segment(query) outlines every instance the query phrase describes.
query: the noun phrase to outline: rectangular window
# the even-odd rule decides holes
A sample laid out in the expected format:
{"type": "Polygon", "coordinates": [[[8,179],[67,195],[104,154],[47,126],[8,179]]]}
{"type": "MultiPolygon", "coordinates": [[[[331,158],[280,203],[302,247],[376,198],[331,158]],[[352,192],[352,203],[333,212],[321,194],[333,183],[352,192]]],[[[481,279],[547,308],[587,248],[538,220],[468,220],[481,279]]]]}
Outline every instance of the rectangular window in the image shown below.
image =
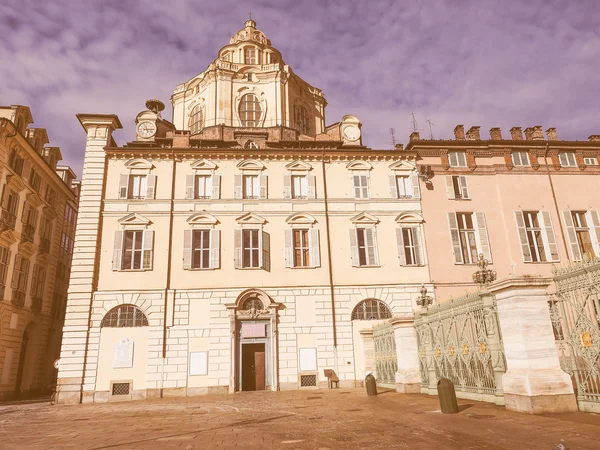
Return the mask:
{"type": "Polygon", "coordinates": [[[21,176],[23,169],[24,159],[20,157],[19,157],[18,153],[16,149],[13,149],[10,154],[8,164],[11,169],[16,173],[21,176]]]}
{"type": "Polygon", "coordinates": [[[404,253],[405,257],[406,265],[418,265],[418,257],[417,253],[418,249],[418,244],[415,242],[416,234],[411,228],[404,228],[402,229],[404,248],[404,253]]]}
{"type": "Polygon", "coordinates": [[[212,196],[212,176],[208,175],[195,175],[195,199],[210,199],[212,196]]]}
{"type": "Polygon", "coordinates": [[[572,152],[559,152],[558,157],[559,155],[560,165],[563,167],[575,167],[577,166],[575,156],[576,155],[572,152]]]}
{"type": "Polygon", "coordinates": [[[245,64],[257,64],[256,52],[256,48],[246,48],[245,51],[245,64]]]}
{"type": "Polygon", "coordinates": [[[137,230],[135,231],[125,231],[124,233],[123,257],[122,270],[142,270],[143,240],[143,230],[137,230]]]}
{"type": "Polygon", "coordinates": [[[243,199],[260,199],[260,181],[258,175],[243,175],[243,199]]]}
{"type": "Polygon", "coordinates": [[[458,225],[458,229],[463,260],[465,264],[474,263],[478,260],[478,252],[477,247],[476,232],[473,221],[473,213],[456,213],[458,225]]]}
{"type": "Polygon", "coordinates": [[[244,229],[242,232],[242,267],[247,268],[256,268],[260,267],[260,261],[259,257],[261,252],[259,237],[260,230],[254,229],[244,229]]]}
{"type": "Polygon", "coordinates": [[[10,252],[8,248],[0,246],[0,302],[4,298],[6,282],[8,269],[9,260],[9,256],[10,252]]]}
{"type": "Polygon", "coordinates": [[[17,254],[15,257],[15,261],[14,265],[13,274],[12,288],[19,293],[23,295],[25,294],[29,269],[29,260],[28,260],[17,254]]]}
{"type": "Polygon", "coordinates": [[[449,152],[448,155],[449,159],[449,163],[451,167],[466,167],[466,156],[465,152],[449,152]]]}
{"type": "Polygon", "coordinates": [[[307,194],[308,188],[307,177],[304,175],[291,175],[292,187],[292,198],[297,199],[305,199],[309,196],[307,194]]]}
{"type": "Polygon", "coordinates": [[[29,183],[35,191],[39,190],[41,179],[40,175],[35,171],[36,170],[32,168],[30,169],[29,178],[29,183]]]}
{"type": "Polygon", "coordinates": [[[19,198],[18,194],[5,186],[4,191],[4,196],[2,200],[2,207],[0,217],[0,219],[4,225],[13,230],[15,229],[16,220],[19,198]]]}
{"type": "Polygon", "coordinates": [[[210,268],[210,230],[192,230],[192,268],[196,269],[201,268],[210,268]]]}
{"type": "Polygon", "coordinates": [[[46,190],[45,196],[45,200],[52,206],[56,205],[55,204],[56,192],[52,189],[49,186],[46,190]]]}
{"type": "Polygon", "coordinates": [[[593,157],[587,157],[585,158],[584,159],[584,164],[587,165],[595,166],[598,165],[598,161],[597,158],[593,157]]]}
{"type": "Polygon", "coordinates": [[[586,211],[573,211],[571,212],[574,225],[578,245],[582,256],[586,254],[589,259],[594,259],[596,255],[595,254],[589,228],[586,217],[586,211]]]}
{"type": "Polygon", "coordinates": [[[294,260],[294,267],[310,267],[310,260],[309,231],[305,229],[302,230],[296,229],[293,230],[294,260]]]}
{"type": "Polygon", "coordinates": [[[359,266],[372,266],[377,265],[374,233],[374,229],[357,228],[356,231],[357,239],[358,259],[359,266]]]}
{"type": "Polygon", "coordinates": [[[529,158],[527,152],[519,151],[515,152],[512,152],[512,157],[513,165],[516,166],[530,166],[529,158]]]}
{"type": "Polygon", "coordinates": [[[413,186],[412,182],[411,177],[407,176],[396,176],[396,184],[398,196],[399,199],[408,198],[413,198],[413,186]]]}
{"type": "Polygon", "coordinates": [[[531,254],[532,262],[545,262],[547,259],[545,252],[542,235],[543,231],[539,223],[538,212],[523,212],[523,216],[525,224],[525,228],[528,243],[531,254]]]}
{"type": "Polygon", "coordinates": [[[355,198],[369,198],[368,183],[368,175],[364,174],[353,174],[353,180],[354,194],[355,198]]]}
{"type": "Polygon", "coordinates": [[[129,175],[128,198],[131,199],[145,199],[147,191],[147,175],[129,175]]]}

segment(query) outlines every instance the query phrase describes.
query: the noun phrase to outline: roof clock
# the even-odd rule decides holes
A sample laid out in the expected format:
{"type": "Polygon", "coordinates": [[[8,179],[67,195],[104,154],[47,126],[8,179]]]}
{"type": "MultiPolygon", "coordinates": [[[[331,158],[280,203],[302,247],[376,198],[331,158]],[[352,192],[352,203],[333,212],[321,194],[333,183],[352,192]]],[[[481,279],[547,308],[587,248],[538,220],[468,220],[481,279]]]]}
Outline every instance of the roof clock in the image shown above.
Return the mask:
{"type": "Polygon", "coordinates": [[[147,101],[146,104],[147,110],[139,114],[136,119],[136,133],[137,135],[136,140],[141,141],[151,141],[155,139],[161,120],[160,112],[164,110],[165,106],[161,101],[153,99],[147,101]]]}
{"type": "Polygon", "coordinates": [[[361,124],[359,120],[356,116],[352,115],[345,115],[340,123],[340,137],[343,142],[343,145],[352,146],[362,146],[362,141],[361,124]]]}

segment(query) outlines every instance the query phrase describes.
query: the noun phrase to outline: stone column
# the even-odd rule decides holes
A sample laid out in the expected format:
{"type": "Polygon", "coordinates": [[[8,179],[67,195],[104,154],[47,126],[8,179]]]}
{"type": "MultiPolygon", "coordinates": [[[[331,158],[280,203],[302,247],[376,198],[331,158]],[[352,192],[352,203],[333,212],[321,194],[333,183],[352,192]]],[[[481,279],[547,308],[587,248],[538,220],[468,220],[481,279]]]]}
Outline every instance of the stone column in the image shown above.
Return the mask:
{"type": "Polygon", "coordinates": [[[359,331],[362,339],[364,355],[363,380],[366,375],[367,372],[373,372],[374,376],[376,375],[375,353],[374,346],[373,336],[373,332],[372,328],[368,329],[364,329],[359,331]]]}
{"type": "Polygon", "coordinates": [[[506,409],[533,414],[570,412],[578,409],[570,376],[561,370],[552,327],[547,300],[546,289],[553,280],[546,278],[520,277],[511,277],[489,286],[488,290],[495,295],[507,366],[507,370],[502,379],[506,409]]]}
{"type": "Polygon", "coordinates": [[[420,393],[422,380],[419,363],[417,335],[414,325],[414,316],[410,316],[393,318],[391,322],[394,329],[397,359],[397,371],[395,376],[396,386],[396,391],[402,393],[420,393]]]}

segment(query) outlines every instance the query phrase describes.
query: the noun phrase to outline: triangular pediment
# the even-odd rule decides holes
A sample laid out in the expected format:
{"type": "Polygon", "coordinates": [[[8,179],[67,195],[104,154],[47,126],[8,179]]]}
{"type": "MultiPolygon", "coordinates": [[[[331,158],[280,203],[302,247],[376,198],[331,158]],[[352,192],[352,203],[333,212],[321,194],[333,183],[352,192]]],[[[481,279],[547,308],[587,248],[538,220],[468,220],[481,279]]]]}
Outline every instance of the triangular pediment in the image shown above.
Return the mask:
{"type": "Polygon", "coordinates": [[[406,211],[401,213],[396,217],[395,221],[398,223],[422,223],[424,220],[422,216],[419,212],[413,211],[406,211]]]}
{"type": "Polygon", "coordinates": [[[152,223],[149,219],[141,215],[136,213],[132,213],[118,220],[121,226],[131,225],[135,225],[146,226],[152,223]]]}
{"type": "Polygon", "coordinates": [[[188,224],[193,225],[215,225],[219,222],[215,217],[210,214],[206,213],[198,213],[190,216],[187,220],[188,224]]]}
{"type": "Polygon", "coordinates": [[[352,161],[347,164],[346,167],[349,170],[370,170],[372,169],[372,165],[368,162],[359,160],[360,161],[352,161]]]}
{"type": "Polygon", "coordinates": [[[214,162],[204,159],[200,160],[197,160],[191,164],[192,169],[197,170],[217,170],[217,166],[214,162]]]}
{"type": "Polygon", "coordinates": [[[128,161],[125,163],[125,167],[126,167],[130,169],[145,169],[150,170],[154,167],[152,163],[147,160],[140,158],[135,158],[137,159],[132,159],[128,161]]]}
{"type": "Polygon", "coordinates": [[[316,219],[311,215],[306,213],[297,213],[290,215],[285,221],[289,224],[312,224],[316,223],[316,219]]]}
{"type": "Polygon", "coordinates": [[[293,171],[307,171],[312,170],[312,166],[308,163],[303,161],[294,161],[289,163],[284,167],[288,170],[293,171]]]}
{"type": "Polygon", "coordinates": [[[35,251],[35,247],[33,243],[27,241],[23,241],[19,243],[18,248],[19,253],[28,258],[33,255],[34,251],[35,251]]]}
{"type": "Polygon", "coordinates": [[[240,224],[264,224],[266,223],[266,219],[254,213],[248,213],[246,214],[241,216],[236,219],[237,223],[240,224]]]}
{"type": "Polygon", "coordinates": [[[266,168],[263,164],[256,160],[252,159],[246,159],[237,164],[238,169],[251,170],[263,170],[266,168]]]}
{"type": "Polygon", "coordinates": [[[12,245],[13,244],[18,241],[18,238],[16,234],[13,230],[7,230],[0,233],[0,244],[4,244],[8,246],[12,245]]]}
{"type": "Polygon", "coordinates": [[[20,177],[13,175],[7,175],[7,178],[6,176],[8,186],[15,191],[20,192],[26,189],[26,185],[25,184],[20,178],[20,177]]]}
{"type": "Polygon", "coordinates": [[[366,212],[363,212],[351,218],[351,222],[355,224],[375,224],[379,222],[379,219],[366,212]]]}
{"type": "Polygon", "coordinates": [[[409,162],[405,160],[401,160],[393,163],[389,166],[390,169],[396,171],[413,171],[416,169],[416,165],[413,163],[409,162]]]}
{"type": "Polygon", "coordinates": [[[27,193],[26,198],[27,202],[35,208],[40,207],[38,206],[42,205],[42,200],[40,196],[36,193],[27,193]]]}

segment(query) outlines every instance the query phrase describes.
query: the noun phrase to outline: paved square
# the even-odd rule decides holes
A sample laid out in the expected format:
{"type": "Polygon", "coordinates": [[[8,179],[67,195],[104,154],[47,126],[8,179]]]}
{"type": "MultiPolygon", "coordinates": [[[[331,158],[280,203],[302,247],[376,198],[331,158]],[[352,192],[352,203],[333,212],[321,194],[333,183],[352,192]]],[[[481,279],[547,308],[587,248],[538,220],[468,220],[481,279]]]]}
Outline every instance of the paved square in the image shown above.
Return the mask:
{"type": "Polygon", "coordinates": [[[165,449],[364,449],[552,449],[563,439],[571,450],[600,449],[600,415],[586,413],[534,416],[506,411],[503,407],[460,399],[461,412],[453,415],[441,415],[437,397],[421,395],[401,395],[391,391],[381,393],[376,397],[367,397],[363,389],[349,390],[340,389],[328,391],[246,392],[233,395],[216,395],[135,402],[65,406],[51,406],[47,403],[20,405],[0,405],[0,449],[103,449],[107,448],[126,449],[156,448],[165,449]]]}

